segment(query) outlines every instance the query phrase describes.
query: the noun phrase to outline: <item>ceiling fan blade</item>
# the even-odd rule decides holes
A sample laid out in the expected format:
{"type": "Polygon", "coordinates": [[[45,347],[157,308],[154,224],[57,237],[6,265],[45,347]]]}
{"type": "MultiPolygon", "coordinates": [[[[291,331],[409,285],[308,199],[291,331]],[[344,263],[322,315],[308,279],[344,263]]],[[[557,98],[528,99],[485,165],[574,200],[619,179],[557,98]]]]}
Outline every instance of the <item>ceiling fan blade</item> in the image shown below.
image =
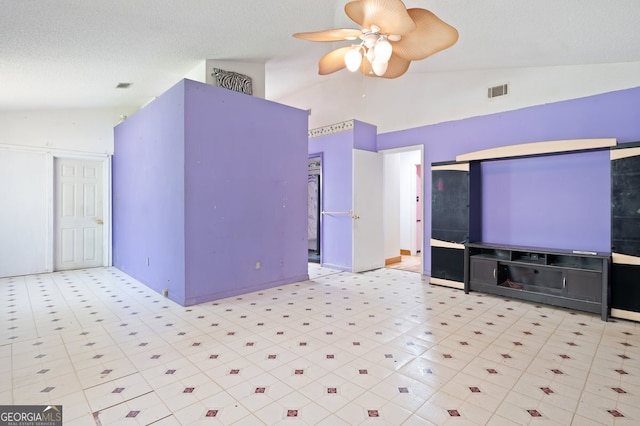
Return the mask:
{"type": "Polygon", "coordinates": [[[358,39],[362,32],[360,29],[332,29],[330,30],[311,32],[302,32],[293,34],[293,37],[309,41],[328,42],[332,41],[353,40],[358,39]]]}
{"type": "Polygon", "coordinates": [[[381,76],[376,75],[373,70],[371,64],[368,60],[364,59],[363,60],[360,68],[360,72],[367,76],[391,79],[396,78],[404,74],[408,69],[410,65],[411,61],[405,59],[394,54],[392,54],[391,58],[390,58],[386,72],[381,76]]]}
{"type": "Polygon", "coordinates": [[[348,17],[361,26],[367,29],[371,29],[372,25],[379,27],[381,33],[389,34],[402,35],[406,34],[412,31],[417,27],[409,15],[405,6],[401,0],[356,0],[350,2],[345,5],[345,11],[348,17]]]}
{"type": "Polygon", "coordinates": [[[416,30],[402,36],[401,40],[397,42],[391,42],[393,48],[393,52],[399,56],[408,60],[420,60],[450,47],[458,41],[458,31],[454,28],[440,19],[433,13],[424,9],[414,8],[408,10],[408,13],[416,24],[416,30]]]}
{"type": "Polygon", "coordinates": [[[348,51],[353,47],[350,46],[340,48],[336,49],[328,53],[321,58],[319,62],[319,75],[325,75],[330,74],[340,70],[346,67],[344,57],[348,51]]]}

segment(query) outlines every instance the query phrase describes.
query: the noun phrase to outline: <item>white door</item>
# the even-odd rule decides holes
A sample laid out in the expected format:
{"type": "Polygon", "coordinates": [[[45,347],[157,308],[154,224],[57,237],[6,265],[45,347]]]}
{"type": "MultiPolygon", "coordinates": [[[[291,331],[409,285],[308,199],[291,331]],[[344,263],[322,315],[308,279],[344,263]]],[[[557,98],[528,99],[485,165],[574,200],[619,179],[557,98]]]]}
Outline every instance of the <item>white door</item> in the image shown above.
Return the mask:
{"type": "Polygon", "coordinates": [[[352,243],[353,249],[352,257],[353,272],[360,272],[384,267],[383,195],[383,179],[382,154],[353,149],[353,239],[352,243]]]}
{"type": "Polygon", "coordinates": [[[77,269],[103,266],[103,181],[102,161],[56,158],[55,163],[55,215],[54,219],[55,227],[55,244],[54,248],[55,270],[77,269]]]}

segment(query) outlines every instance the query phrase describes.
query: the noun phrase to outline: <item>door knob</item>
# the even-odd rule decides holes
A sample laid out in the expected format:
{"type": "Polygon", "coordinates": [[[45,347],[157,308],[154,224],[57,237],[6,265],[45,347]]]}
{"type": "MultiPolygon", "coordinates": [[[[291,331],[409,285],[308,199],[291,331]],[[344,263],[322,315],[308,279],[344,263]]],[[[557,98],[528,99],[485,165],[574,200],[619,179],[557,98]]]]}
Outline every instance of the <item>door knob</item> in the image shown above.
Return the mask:
{"type": "Polygon", "coordinates": [[[100,225],[104,224],[103,223],[103,220],[99,218],[97,220],[96,218],[96,223],[100,225]]]}

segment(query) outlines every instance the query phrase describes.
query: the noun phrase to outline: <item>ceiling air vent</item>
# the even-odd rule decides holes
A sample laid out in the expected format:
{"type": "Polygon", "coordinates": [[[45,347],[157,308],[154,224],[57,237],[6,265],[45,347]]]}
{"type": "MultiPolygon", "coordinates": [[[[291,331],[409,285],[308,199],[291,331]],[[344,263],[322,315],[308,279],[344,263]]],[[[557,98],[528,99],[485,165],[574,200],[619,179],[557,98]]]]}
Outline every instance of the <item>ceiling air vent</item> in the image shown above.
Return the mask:
{"type": "Polygon", "coordinates": [[[130,88],[133,83],[127,82],[121,82],[117,84],[115,88],[120,89],[126,89],[130,88]]]}
{"type": "Polygon", "coordinates": [[[504,96],[508,94],[508,84],[502,84],[504,85],[500,85],[488,88],[488,98],[492,98],[502,96],[504,96]]]}

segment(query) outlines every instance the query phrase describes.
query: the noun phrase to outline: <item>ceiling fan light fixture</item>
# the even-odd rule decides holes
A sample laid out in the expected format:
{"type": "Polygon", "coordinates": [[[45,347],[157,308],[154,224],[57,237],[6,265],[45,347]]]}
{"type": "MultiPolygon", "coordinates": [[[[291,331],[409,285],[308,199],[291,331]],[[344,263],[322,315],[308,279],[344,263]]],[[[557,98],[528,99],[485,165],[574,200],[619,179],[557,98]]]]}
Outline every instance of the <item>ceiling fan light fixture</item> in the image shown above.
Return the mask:
{"type": "Polygon", "coordinates": [[[385,36],[380,36],[374,47],[374,51],[376,60],[379,61],[388,62],[391,57],[392,53],[392,46],[389,42],[385,36]]]}
{"type": "Polygon", "coordinates": [[[382,61],[378,59],[375,59],[371,64],[372,69],[375,75],[380,76],[384,75],[387,70],[388,66],[388,61],[382,61]]]}
{"type": "Polygon", "coordinates": [[[352,72],[357,71],[360,67],[362,60],[361,46],[354,46],[345,54],[344,58],[345,64],[348,70],[352,72]]]}
{"type": "Polygon", "coordinates": [[[455,44],[458,39],[458,33],[456,29],[440,19],[429,10],[420,8],[407,8],[402,0],[347,0],[345,11],[348,17],[362,28],[360,29],[345,28],[301,33],[295,33],[294,37],[310,41],[332,42],[346,40],[352,41],[359,38],[362,42],[357,46],[352,45],[337,48],[322,56],[318,65],[319,75],[326,75],[347,68],[352,71],[359,70],[363,75],[393,79],[406,73],[412,61],[422,60],[455,44]]]}

